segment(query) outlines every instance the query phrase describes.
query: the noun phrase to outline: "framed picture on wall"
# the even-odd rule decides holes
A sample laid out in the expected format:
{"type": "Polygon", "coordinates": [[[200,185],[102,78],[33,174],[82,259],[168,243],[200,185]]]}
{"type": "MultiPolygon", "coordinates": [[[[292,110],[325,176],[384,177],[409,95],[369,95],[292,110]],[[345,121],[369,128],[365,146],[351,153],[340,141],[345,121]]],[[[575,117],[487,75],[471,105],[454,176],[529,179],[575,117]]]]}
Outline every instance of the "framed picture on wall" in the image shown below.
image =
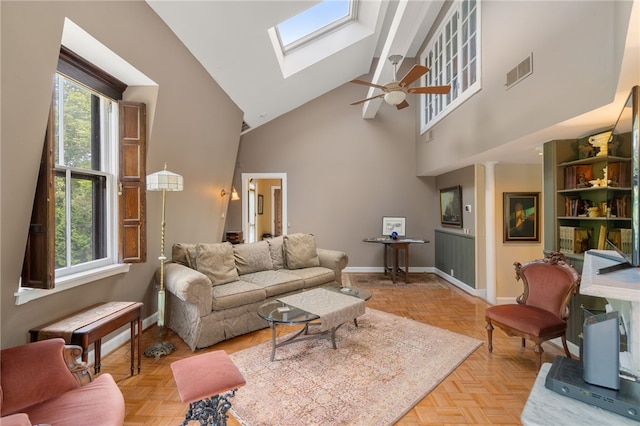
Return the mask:
{"type": "Polygon", "coordinates": [[[504,242],[514,242],[539,241],[539,203],[540,193],[536,193],[514,192],[515,193],[503,193],[504,215],[504,242]]]}
{"type": "Polygon", "coordinates": [[[387,236],[391,235],[393,231],[397,232],[398,236],[406,236],[406,217],[383,217],[382,230],[382,235],[387,236]]]}
{"type": "Polygon", "coordinates": [[[460,185],[456,186],[440,189],[440,206],[441,224],[445,226],[459,227],[462,228],[462,190],[460,185]]]}

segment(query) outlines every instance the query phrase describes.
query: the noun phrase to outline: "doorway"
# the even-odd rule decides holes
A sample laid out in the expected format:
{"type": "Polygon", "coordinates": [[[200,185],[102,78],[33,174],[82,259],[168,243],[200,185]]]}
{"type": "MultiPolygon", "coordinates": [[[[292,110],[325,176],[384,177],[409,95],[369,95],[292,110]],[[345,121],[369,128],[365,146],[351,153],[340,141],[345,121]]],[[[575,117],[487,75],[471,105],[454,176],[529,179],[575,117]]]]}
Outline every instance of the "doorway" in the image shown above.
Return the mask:
{"type": "Polygon", "coordinates": [[[287,173],[242,173],[242,230],[247,243],[255,242],[271,236],[287,235],[287,173]]]}

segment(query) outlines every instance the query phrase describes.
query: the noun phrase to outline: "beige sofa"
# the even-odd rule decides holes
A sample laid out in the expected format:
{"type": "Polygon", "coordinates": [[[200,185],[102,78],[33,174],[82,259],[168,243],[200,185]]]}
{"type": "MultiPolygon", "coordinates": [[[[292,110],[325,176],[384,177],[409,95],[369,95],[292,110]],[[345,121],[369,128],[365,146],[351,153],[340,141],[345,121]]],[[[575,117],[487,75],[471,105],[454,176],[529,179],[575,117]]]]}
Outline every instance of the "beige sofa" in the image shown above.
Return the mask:
{"type": "Polygon", "coordinates": [[[172,262],[165,265],[165,286],[168,293],[167,306],[167,325],[183,339],[192,350],[207,347],[221,341],[266,327],[268,323],[257,315],[258,307],[267,301],[315,287],[341,284],[341,274],[349,259],[344,252],[317,248],[314,235],[298,233],[274,238],[254,243],[233,245],[228,243],[175,244],[172,249],[172,262]]]}

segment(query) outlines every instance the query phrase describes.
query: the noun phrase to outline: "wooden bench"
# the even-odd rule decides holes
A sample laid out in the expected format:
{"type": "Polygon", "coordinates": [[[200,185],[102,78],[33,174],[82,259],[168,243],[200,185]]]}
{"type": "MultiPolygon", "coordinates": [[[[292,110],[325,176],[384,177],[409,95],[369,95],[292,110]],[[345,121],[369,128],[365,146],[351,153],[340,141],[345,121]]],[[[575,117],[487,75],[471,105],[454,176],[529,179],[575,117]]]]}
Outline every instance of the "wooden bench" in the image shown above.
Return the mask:
{"type": "Polygon", "coordinates": [[[94,372],[99,374],[101,365],[101,339],[108,334],[129,323],[131,336],[130,340],[131,350],[131,375],[134,375],[134,361],[136,334],[138,347],[137,360],[137,369],[139,374],[141,369],[142,323],[142,312],[143,302],[108,302],[96,304],[82,310],[34,328],[29,330],[31,342],[54,337],[63,337],[67,343],[81,346],[83,350],[82,355],[83,362],[88,362],[88,348],[90,344],[94,343],[94,372]]]}

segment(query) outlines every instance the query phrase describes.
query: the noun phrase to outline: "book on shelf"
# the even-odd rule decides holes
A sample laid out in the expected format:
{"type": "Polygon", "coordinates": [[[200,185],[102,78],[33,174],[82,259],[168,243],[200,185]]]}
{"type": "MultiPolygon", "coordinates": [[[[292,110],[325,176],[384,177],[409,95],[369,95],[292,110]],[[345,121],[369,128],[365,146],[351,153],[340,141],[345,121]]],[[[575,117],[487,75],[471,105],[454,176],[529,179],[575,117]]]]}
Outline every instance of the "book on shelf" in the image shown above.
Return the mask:
{"type": "Polygon", "coordinates": [[[614,229],[609,231],[607,235],[608,240],[621,250],[625,254],[631,255],[632,249],[632,229],[628,228],[620,228],[618,229],[614,229]]]}
{"type": "Polygon", "coordinates": [[[577,216],[585,213],[584,205],[584,201],[578,196],[566,196],[565,199],[565,216],[577,216]]]}
{"type": "Polygon", "coordinates": [[[628,213],[628,207],[632,205],[629,202],[629,195],[621,195],[623,196],[618,196],[612,199],[610,203],[610,214],[613,216],[623,218],[629,217],[627,213],[628,213]]]}
{"type": "Polygon", "coordinates": [[[568,166],[564,168],[564,189],[568,189],[587,188],[592,185],[588,181],[593,180],[592,169],[592,165],[574,165],[572,166],[568,166]]]}
{"type": "Polygon", "coordinates": [[[616,163],[609,163],[607,166],[607,178],[609,181],[608,185],[612,187],[616,187],[627,188],[631,186],[631,172],[630,163],[622,162],[616,163]]]}
{"type": "Polygon", "coordinates": [[[568,226],[559,226],[559,251],[563,253],[569,253],[578,254],[587,251],[590,247],[590,237],[588,229],[568,226]]]}

